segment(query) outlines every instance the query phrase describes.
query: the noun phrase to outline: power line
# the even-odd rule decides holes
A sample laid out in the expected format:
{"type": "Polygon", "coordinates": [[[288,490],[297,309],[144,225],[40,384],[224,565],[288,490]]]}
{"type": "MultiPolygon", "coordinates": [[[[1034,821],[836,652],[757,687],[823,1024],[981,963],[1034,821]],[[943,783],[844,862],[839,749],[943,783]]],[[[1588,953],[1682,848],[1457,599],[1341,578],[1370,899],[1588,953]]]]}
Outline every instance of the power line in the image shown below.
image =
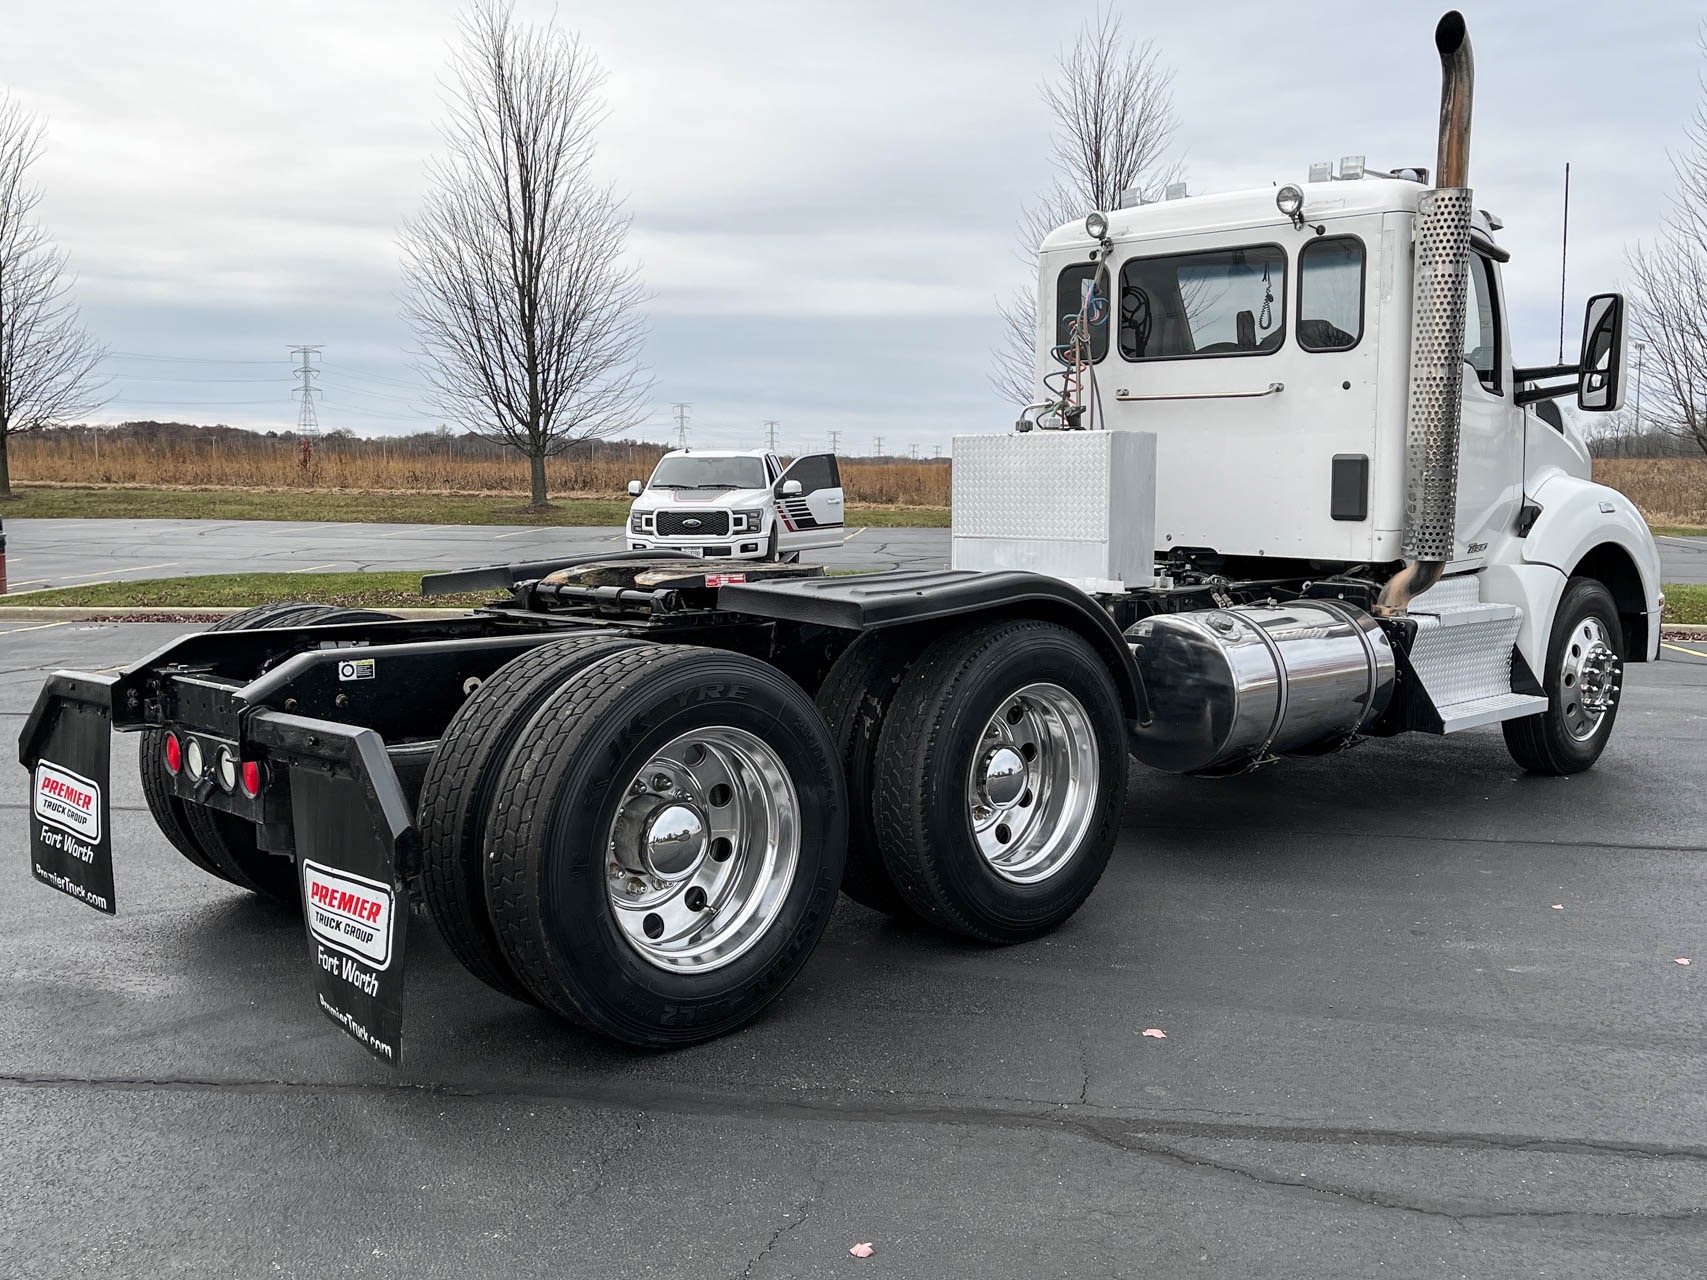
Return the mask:
{"type": "Polygon", "coordinates": [[[125,352],[108,352],[107,358],[133,359],[172,363],[261,365],[270,366],[289,365],[289,361],[276,359],[266,360],[237,360],[233,359],[192,357],[125,352]]]}
{"type": "Polygon", "coordinates": [[[312,357],[317,355],[323,349],[317,345],[301,345],[290,347],[292,354],[300,357],[300,364],[294,371],[294,376],[300,379],[301,385],[297,392],[301,398],[297,423],[298,431],[307,434],[316,434],[320,428],[314,406],[315,390],[311,382],[319,375],[312,363],[312,357]]]}

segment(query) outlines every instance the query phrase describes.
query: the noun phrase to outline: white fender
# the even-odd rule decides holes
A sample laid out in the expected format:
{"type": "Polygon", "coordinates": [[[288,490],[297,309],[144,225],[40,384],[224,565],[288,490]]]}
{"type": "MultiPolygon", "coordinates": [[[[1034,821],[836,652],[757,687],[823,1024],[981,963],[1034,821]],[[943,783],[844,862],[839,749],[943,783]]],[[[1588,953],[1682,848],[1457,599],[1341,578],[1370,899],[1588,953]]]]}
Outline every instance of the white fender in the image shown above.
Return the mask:
{"type": "MultiPolygon", "coordinates": [[[[1530,492],[1530,499],[1543,509],[1527,538],[1518,541],[1525,565],[1548,566],[1568,577],[1587,555],[1602,544],[1614,544],[1628,554],[1641,580],[1643,610],[1648,616],[1647,653],[1630,657],[1652,662],[1658,655],[1662,573],[1658,547],[1644,519],[1627,497],[1612,488],[1560,472],[1546,477],[1530,492]]],[[[1552,620],[1552,607],[1545,612],[1546,627],[1540,629],[1542,656],[1552,620]]],[[[1542,620],[1538,615],[1534,620],[1538,629],[1542,620]]],[[[1527,648],[1524,655],[1535,666],[1527,648]]]]}

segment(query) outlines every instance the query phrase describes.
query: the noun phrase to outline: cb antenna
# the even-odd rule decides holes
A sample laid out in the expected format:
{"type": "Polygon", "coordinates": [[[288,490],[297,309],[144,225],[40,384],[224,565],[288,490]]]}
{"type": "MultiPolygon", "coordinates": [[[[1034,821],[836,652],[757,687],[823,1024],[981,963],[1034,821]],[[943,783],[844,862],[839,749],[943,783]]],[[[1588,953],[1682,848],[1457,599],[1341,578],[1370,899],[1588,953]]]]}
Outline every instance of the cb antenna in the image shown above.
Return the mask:
{"type": "Polygon", "coordinates": [[[1570,191],[1570,163],[1566,162],[1564,172],[1564,184],[1561,250],[1561,280],[1560,291],[1558,364],[1564,365],[1565,337],[1566,279],[1568,259],[1568,238],[1570,191]]]}

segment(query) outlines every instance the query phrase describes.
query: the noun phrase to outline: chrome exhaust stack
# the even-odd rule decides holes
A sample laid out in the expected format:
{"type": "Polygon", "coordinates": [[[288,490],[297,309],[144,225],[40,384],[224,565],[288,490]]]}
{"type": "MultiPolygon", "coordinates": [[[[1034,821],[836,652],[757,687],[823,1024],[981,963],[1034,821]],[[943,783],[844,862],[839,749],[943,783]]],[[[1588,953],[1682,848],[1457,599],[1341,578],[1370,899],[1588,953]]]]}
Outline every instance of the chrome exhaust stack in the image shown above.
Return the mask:
{"type": "Polygon", "coordinates": [[[1388,616],[1406,613],[1413,598],[1437,583],[1454,552],[1461,403],[1473,192],[1467,187],[1474,79],[1472,51],[1463,15],[1451,10],[1438,23],[1434,39],[1443,65],[1436,188],[1421,197],[1417,222],[1407,426],[1405,520],[1401,552],[1407,563],[1384,586],[1373,611],[1388,616]]]}

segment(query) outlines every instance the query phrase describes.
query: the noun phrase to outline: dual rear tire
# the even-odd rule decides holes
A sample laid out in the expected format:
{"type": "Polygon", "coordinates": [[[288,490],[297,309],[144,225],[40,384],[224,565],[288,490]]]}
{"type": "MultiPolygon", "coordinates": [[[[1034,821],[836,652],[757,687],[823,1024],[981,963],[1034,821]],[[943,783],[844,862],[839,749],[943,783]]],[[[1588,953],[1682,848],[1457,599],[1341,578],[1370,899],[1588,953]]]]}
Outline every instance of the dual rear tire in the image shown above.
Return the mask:
{"type": "Polygon", "coordinates": [[[454,954],[481,980],[626,1043],[654,1049],[723,1035],[755,1017],[800,971],[828,922],[843,873],[847,799],[830,736],[818,711],[797,686],[761,661],[717,650],[596,637],[546,645],[505,666],[472,695],[447,730],[424,785],[421,817],[426,901],[454,954]]]}
{"type": "Polygon", "coordinates": [[[911,916],[969,938],[996,943],[1020,942],[1045,934],[1067,920],[1092,893],[1111,856],[1127,788],[1127,755],[1118,693],[1106,665],[1084,638],[1057,623],[1021,620],[972,624],[940,634],[921,648],[916,637],[868,633],[850,646],[825,680],[818,698],[839,744],[854,806],[845,892],[860,903],[897,916],[911,916]]]}

